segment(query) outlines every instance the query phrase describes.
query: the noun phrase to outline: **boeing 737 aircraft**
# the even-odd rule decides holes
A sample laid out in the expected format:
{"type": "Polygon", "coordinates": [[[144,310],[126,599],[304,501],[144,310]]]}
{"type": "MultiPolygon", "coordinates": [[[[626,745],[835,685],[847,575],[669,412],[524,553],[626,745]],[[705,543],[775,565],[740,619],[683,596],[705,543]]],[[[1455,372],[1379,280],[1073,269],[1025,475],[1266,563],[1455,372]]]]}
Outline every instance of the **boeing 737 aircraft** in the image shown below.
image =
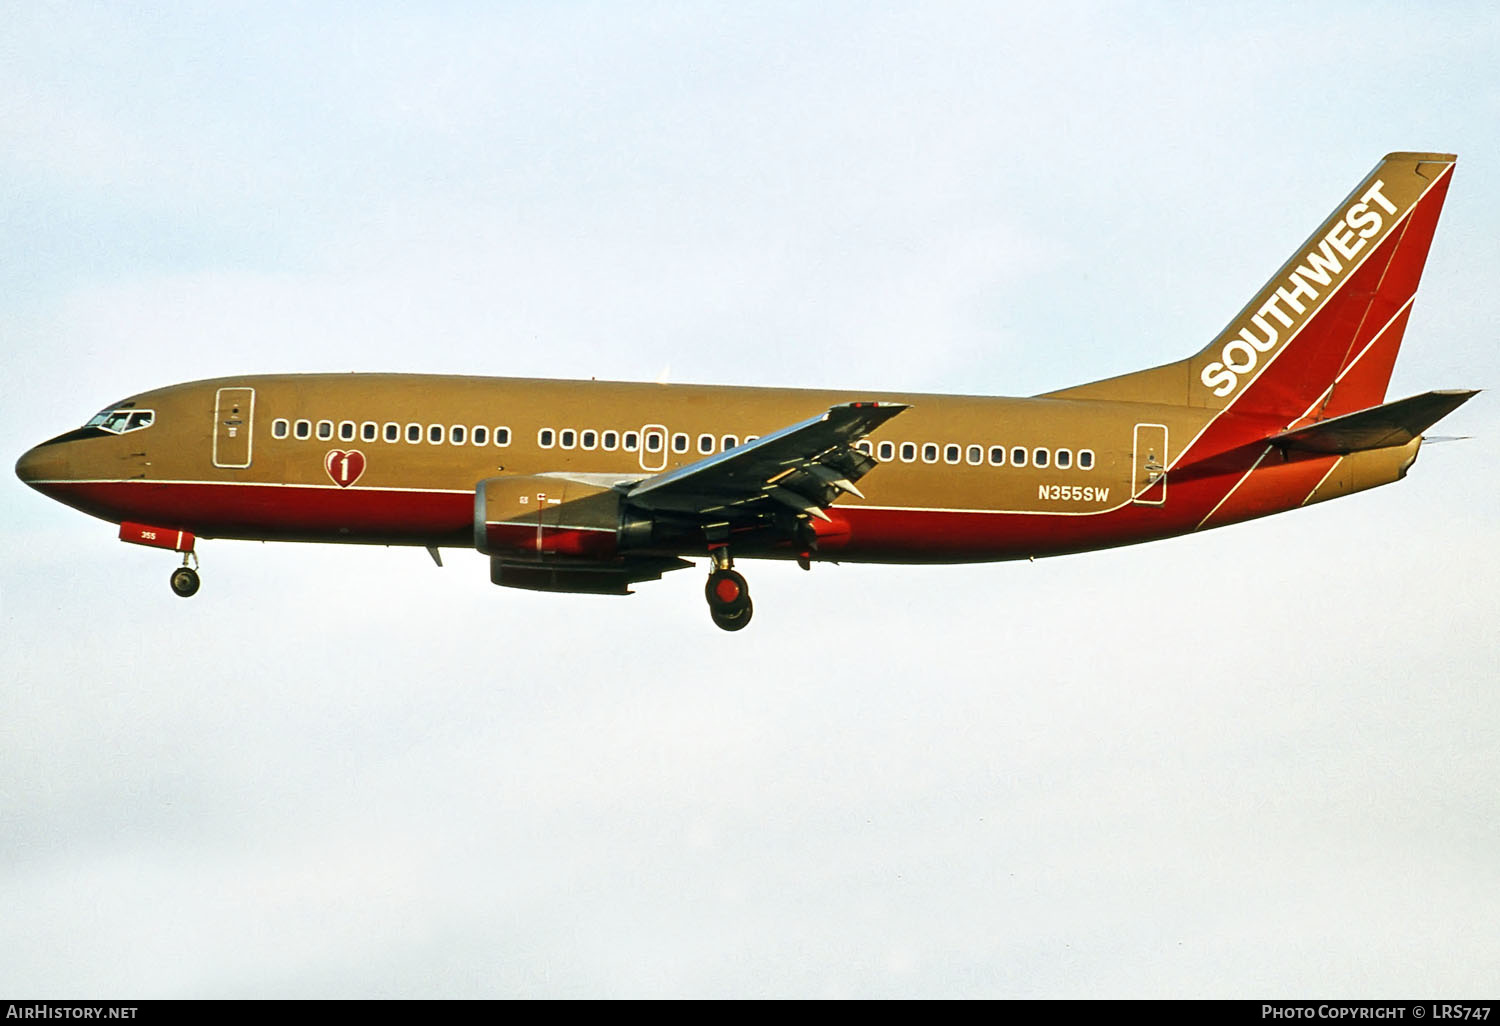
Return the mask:
{"type": "Polygon", "coordinates": [[[494,584],[545,591],[616,594],[708,557],[707,601],[714,624],[735,631],[749,623],[753,606],[735,557],[898,563],[996,561],[1063,554],[1165,538],[1276,513],[1396,481],[1411,467],[1427,429],[1473,395],[1472,391],[1434,391],[1386,404],[1385,394],[1454,165],[1453,155],[1403,152],[1387,155],[1207,347],[1179,362],[1028,398],[844,393],[808,390],[383,374],[263,375],[164,386],[109,405],[85,424],[24,453],[15,470],[23,481],[52,498],[120,526],[120,539],[182,553],[170,586],[185,598],[198,590],[196,539],[217,538],[410,545],[475,548],[489,557],[494,584]]]}

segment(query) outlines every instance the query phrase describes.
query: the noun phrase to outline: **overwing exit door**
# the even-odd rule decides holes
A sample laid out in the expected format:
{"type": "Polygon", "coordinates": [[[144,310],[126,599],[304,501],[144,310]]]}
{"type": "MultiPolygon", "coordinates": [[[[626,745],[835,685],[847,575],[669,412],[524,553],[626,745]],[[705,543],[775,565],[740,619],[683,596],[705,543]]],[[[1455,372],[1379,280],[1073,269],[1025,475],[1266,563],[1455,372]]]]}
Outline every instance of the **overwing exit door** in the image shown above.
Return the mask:
{"type": "Polygon", "coordinates": [[[652,424],[642,427],[639,455],[639,463],[643,470],[654,472],[662,470],[666,465],[667,459],[668,431],[663,425],[652,424]]]}

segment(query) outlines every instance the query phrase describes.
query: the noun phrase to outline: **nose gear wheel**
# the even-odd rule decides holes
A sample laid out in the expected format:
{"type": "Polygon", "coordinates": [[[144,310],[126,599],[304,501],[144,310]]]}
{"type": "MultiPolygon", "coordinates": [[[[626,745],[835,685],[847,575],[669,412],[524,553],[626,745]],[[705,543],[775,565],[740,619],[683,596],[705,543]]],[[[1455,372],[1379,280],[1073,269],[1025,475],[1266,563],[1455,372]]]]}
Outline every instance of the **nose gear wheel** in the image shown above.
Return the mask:
{"type": "Polygon", "coordinates": [[[193,596],[199,589],[201,583],[199,575],[192,567],[182,566],[172,572],[170,579],[170,584],[174,593],[180,597],[187,598],[193,596]]]}

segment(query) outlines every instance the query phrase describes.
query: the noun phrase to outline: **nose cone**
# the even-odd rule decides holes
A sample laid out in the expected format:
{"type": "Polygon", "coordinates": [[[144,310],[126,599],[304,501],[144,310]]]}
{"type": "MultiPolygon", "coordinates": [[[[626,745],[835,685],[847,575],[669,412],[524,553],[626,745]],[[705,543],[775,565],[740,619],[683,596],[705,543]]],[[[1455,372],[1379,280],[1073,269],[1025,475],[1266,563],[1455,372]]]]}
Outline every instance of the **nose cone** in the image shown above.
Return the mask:
{"type": "Polygon", "coordinates": [[[43,482],[59,480],[63,475],[64,461],[55,444],[45,443],[29,450],[21,456],[16,465],[15,471],[19,479],[29,485],[40,490],[43,482]]]}

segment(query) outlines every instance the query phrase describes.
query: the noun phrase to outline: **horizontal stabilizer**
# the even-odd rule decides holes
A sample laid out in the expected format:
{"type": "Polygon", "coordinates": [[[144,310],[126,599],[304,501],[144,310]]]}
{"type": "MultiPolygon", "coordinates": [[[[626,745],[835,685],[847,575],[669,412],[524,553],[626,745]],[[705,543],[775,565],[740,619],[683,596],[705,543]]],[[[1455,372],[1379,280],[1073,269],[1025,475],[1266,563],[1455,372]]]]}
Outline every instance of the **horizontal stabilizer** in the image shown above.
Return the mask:
{"type": "Polygon", "coordinates": [[[1404,445],[1475,395],[1478,390],[1438,390],[1337,417],[1275,435],[1267,440],[1280,448],[1332,454],[1339,454],[1404,445]]]}

